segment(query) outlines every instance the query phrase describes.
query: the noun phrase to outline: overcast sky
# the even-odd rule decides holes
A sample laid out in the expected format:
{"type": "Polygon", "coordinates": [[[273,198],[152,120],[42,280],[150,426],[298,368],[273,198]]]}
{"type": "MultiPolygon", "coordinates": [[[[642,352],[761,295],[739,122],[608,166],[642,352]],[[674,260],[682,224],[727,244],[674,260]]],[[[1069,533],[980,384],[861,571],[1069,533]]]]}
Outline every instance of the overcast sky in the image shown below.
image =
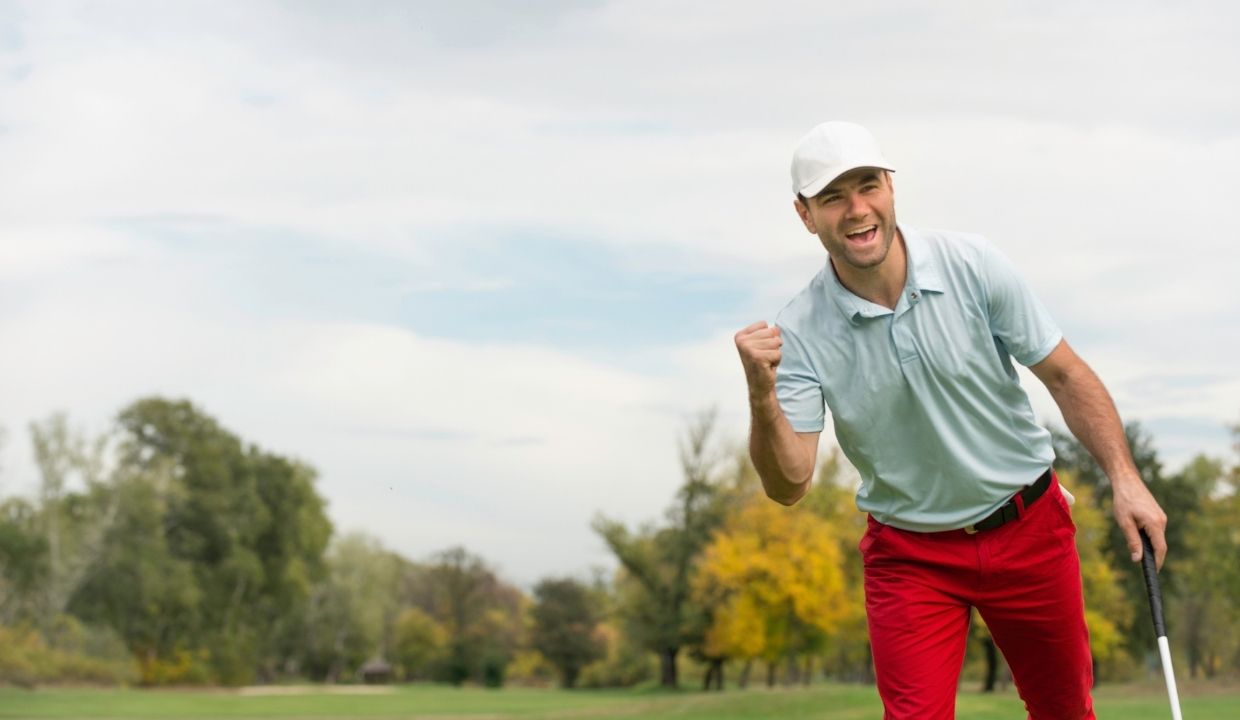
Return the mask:
{"type": "MultiPolygon", "coordinates": [[[[87,432],[103,432],[121,407],[146,394],[189,399],[246,440],[313,464],[338,531],[365,531],[414,560],[461,543],[517,584],[612,564],[588,523],[597,512],[634,523],[659,517],[679,482],[676,438],[696,410],[719,407],[723,440],[740,441],[746,432],[745,389],[731,333],[757,319],[770,320],[826,259],[791,211],[790,149],[814,123],[841,118],[868,125],[896,167],[897,214],[903,223],[983,233],[1015,260],[1077,348],[1107,382],[1125,419],[1142,420],[1171,470],[1197,452],[1228,454],[1226,424],[1240,421],[1240,244],[1229,221],[1240,184],[1239,5],[1227,2],[786,2],[763,14],[750,2],[217,2],[0,2],[0,421],[9,438],[0,452],[0,494],[29,493],[36,485],[26,424],[62,409],[87,432]]],[[[1044,389],[1030,388],[1036,409],[1048,422],[1061,422],[1044,389]]]]}

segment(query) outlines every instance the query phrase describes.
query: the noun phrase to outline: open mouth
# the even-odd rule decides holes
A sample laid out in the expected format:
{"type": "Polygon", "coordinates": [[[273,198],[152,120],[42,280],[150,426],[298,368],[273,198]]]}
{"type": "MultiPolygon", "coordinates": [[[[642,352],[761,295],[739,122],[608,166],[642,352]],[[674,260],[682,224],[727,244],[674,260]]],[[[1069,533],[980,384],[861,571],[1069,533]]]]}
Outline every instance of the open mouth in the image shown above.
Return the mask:
{"type": "Polygon", "coordinates": [[[847,240],[860,244],[868,243],[876,237],[877,229],[877,225],[872,224],[847,233],[846,234],[847,240]]]}

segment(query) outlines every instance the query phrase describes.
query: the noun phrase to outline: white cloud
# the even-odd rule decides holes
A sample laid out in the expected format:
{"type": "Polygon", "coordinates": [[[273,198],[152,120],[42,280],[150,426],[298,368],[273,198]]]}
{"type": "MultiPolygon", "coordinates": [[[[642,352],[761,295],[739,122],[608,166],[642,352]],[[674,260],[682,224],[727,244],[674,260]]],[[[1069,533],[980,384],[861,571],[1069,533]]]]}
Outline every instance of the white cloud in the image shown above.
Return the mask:
{"type": "MultiPolygon", "coordinates": [[[[1166,166],[1196,168],[1205,183],[1228,186],[1216,150],[1235,155],[1235,140],[1212,147],[1218,131],[1192,132],[1203,107],[1235,116],[1238,108],[1217,72],[1189,72],[1201,59],[1236,60],[1231,44],[1209,43],[1216,18],[1152,5],[1036,12],[1015,6],[959,4],[839,9],[823,14],[813,3],[778,14],[754,13],[745,5],[660,4],[616,3],[546,13],[525,26],[488,10],[474,17],[392,4],[374,16],[257,3],[179,6],[175,13],[138,5],[125,12],[70,13],[31,4],[21,59],[32,68],[25,80],[11,83],[7,155],[14,170],[2,193],[27,217],[104,216],[156,213],[223,214],[253,223],[293,227],[410,253],[442,227],[517,225],[579,232],[612,242],[682,244],[700,253],[745,261],[793,257],[802,247],[786,189],[786,154],[800,132],[827,116],[849,115],[872,123],[905,169],[900,183],[915,182],[926,209],[971,205],[979,181],[1019,191],[1018,207],[999,210],[1008,218],[1067,180],[1072,195],[1083,164],[1100,169],[1112,186],[1154,177],[1166,166]],[[443,44],[467,27],[494,42],[443,44]],[[138,13],[144,11],[141,34],[116,18],[138,13]],[[1115,27],[1159,43],[1119,42],[1115,27]],[[1160,88],[1158,92],[1115,92],[1137,81],[1160,88]],[[1167,114],[1167,107],[1194,107],[1192,117],[1167,114]],[[961,186],[954,173],[973,175],[975,181],[961,186]]],[[[1040,237],[1090,217],[1078,208],[1037,208],[1030,232],[1040,237]]],[[[946,216],[948,224],[971,223],[978,209],[946,216]]]]}
{"type": "Polygon", "coordinates": [[[0,247],[0,281],[11,282],[51,275],[68,267],[89,263],[106,263],[125,262],[144,252],[145,243],[128,235],[98,227],[85,227],[77,223],[59,224],[48,223],[25,226],[0,224],[0,247]]]}
{"type": "MultiPolygon", "coordinates": [[[[895,163],[899,216],[909,223],[983,232],[1013,257],[1114,393],[1125,416],[1235,420],[1240,296],[1230,275],[1240,260],[1225,214],[1240,179],[1240,106],[1230,69],[1240,65],[1233,4],[1129,2],[1051,5],[929,1],[832,7],[801,1],[764,14],[745,3],[541,3],[516,13],[501,4],[371,3],[364,12],[331,3],[24,3],[0,19],[0,216],[0,389],[11,457],[22,454],[24,423],[63,407],[95,428],[140,393],[187,395],[245,437],[316,464],[338,525],[367,528],[414,556],[460,541],[527,580],[594,562],[602,552],[585,525],[596,509],[630,520],[657,516],[677,483],[675,438],[689,412],[718,403],[725,432],[740,440],[747,422],[741,374],[729,334],[754,319],[769,319],[821,267],[823,253],[791,213],[786,167],[791,146],[813,123],[836,116],[870,124],[895,163]],[[752,317],[736,317],[707,341],[632,348],[622,364],[540,347],[427,339],[381,320],[272,309],[280,290],[235,267],[279,260],[252,250],[282,234],[328,244],[338,256],[377,254],[425,271],[418,288],[504,289],[508,278],[435,271],[442,246],[516,231],[610,244],[658,270],[659,262],[752,279],[752,317]],[[227,235],[238,260],[203,263],[203,253],[150,239],[178,224],[192,228],[200,246],[227,235]]],[[[29,460],[6,465],[9,485],[31,482],[29,460]]],[[[1038,412],[1054,417],[1053,403],[1033,386],[1038,412]]]]}
{"type": "MultiPolygon", "coordinates": [[[[655,516],[678,484],[674,437],[681,427],[677,400],[666,397],[670,382],[613,369],[542,348],[476,345],[422,338],[396,327],[323,323],[273,323],[230,316],[224,319],[196,316],[196,299],[168,296],[162,305],[148,302],[158,288],[152,285],[127,296],[94,286],[44,301],[20,315],[0,318],[0,332],[14,351],[0,355],[0,395],[5,398],[3,424],[11,430],[7,490],[31,490],[36,480],[23,433],[26,421],[63,409],[97,433],[125,403],[144,395],[187,396],[233,431],[275,452],[300,457],[321,470],[320,489],[330,500],[333,519],[342,530],[364,529],[416,558],[451,544],[464,544],[529,582],[542,572],[576,571],[607,561],[587,528],[596,511],[633,522],[655,516]],[[513,534],[528,535],[533,547],[513,543],[513,534]]],[[[186,277],[167,277],[160,281],[173,286],[186,277]]]]}

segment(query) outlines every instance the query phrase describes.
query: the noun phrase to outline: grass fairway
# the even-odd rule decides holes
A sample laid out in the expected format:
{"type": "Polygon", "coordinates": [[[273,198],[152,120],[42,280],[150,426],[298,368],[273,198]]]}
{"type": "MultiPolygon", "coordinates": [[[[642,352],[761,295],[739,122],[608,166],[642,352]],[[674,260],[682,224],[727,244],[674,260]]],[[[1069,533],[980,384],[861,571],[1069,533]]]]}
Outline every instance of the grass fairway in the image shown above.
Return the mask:
{"type": "MultiPolygon", "coordinates": [[[[387,692],[362,694],[306,688],[256,695],[233,691],[68,690],[58,689],[31,691],[0,689],[0,718],[383,718],[411,720],[497,720],[537,718],[606,720],[612,718],[727,720],[763,718],[833,720],[881,719],[881,708],[873,688],[819,683],[811,688],[730,690],[722,693],[640,691],[574,691],[519,689],[491,690],[436,687],[406,687],[387,692]]],[[[1130,686],[1102,687],[1096,694],[1097,716],[1104,720],[1161,720],[1171,716],[1160,684],[1130,686]]],[[[1185,716],[1197,720],[1233,720],[1240,717],[1240,688],[1188,687],[1182,699],[1185,716]]],[[[1023,707],[1012,691],[990,695],[962,691],[956,712],[958,720],[1024,719],[1023,707]]]]}

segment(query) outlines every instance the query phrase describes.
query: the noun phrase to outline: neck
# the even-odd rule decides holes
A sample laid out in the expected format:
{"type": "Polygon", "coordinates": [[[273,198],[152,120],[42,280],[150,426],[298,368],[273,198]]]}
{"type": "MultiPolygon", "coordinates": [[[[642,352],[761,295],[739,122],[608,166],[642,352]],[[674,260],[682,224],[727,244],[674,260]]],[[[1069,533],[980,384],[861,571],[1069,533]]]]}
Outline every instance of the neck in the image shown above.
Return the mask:
{"type": "Polygon", "coordinates": [[[856,268],[843,263],[837,263],[832,257],[831,264],[837,276],[844,287],[857,296],[874,303],[894,310],[903,291],[907,276],[907,253],[902,233],[897,229],[895,239],[887,255],[881,263],[869,268],[856,268]]]}

